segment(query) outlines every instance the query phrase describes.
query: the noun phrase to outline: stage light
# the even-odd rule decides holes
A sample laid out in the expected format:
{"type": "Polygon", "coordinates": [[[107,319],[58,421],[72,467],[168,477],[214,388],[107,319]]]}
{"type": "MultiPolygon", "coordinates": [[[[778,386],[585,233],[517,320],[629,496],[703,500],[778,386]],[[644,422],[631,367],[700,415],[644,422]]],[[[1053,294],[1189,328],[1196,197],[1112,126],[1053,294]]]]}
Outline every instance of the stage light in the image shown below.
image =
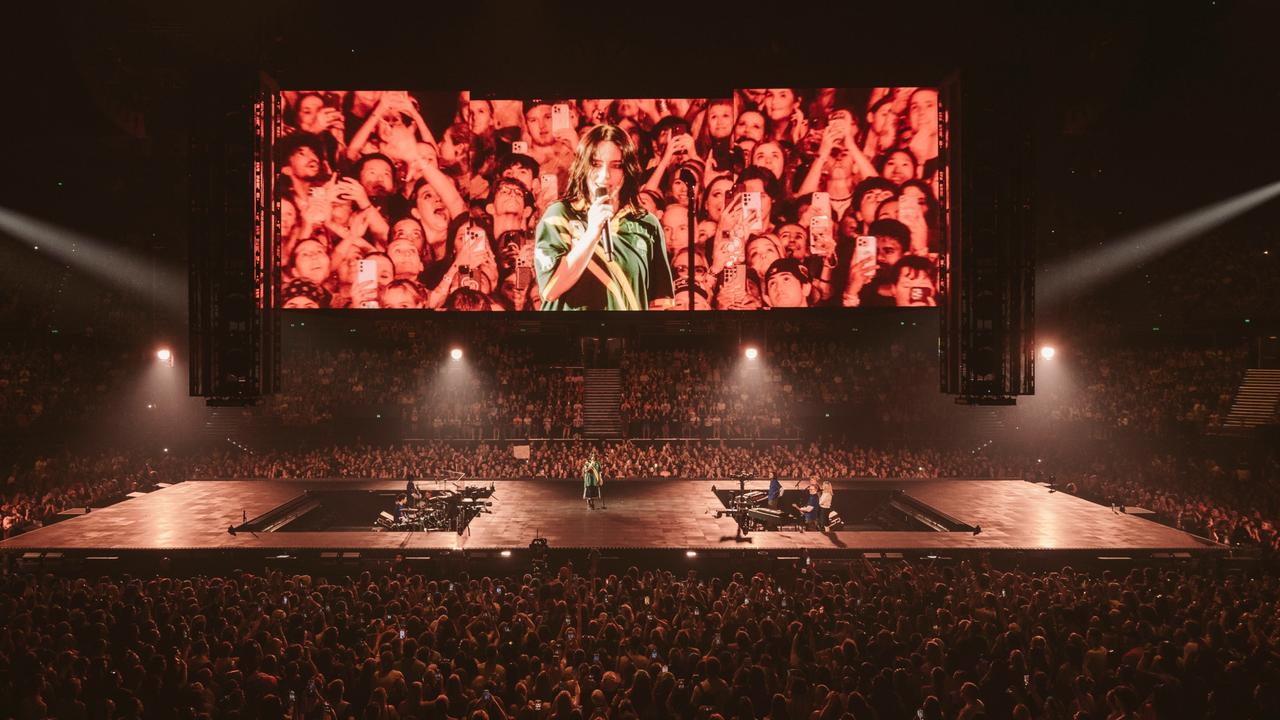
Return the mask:
{"type": "Polygon", "coordinates": [[[692,558],[697,556],[697,552],[693,550],[689,550],[685,552],[686,556],[687,557],[692,558]]]}
{"type": "Polygon", "coordinates": [[[455,347],[450,350],[450,356],[452,360],[457,361],[461,360],[463,356],[463,352],[461,348],[455,347]]]}
{"type": "Polygon", "coordinates": [[[153,301],[161,311],[185,317],[187,302],[187,272],[168,265],[158,265],[150,254],[136,253],[95,237],[78,233],[70,229],[0,206],[0,233],[27,245],[37,252],[46,253],[70,267],[101,279],[117,287],[129,290],[153,301]]]}
{"type": "Polygon", "coordinates": [[[1046,360],[1051,360],[1055,356],[1056,352],[1055,348],[1051,346],[1046,345],[1041,349],[1040,353],[1042,358],[1046,360]]]}
{"type": "Polygon", "coordinates": [[[500,553],[502,557],[511,557],[511,553],[512,554],[510,550],[504,550],[500,553]]]}
{"type": "Polygon", "coordinates": [[[1092,252],[1073,256],[1058,263],[1041,265],[1043,274],[1036,284],[1037,302],[1044,308],[1073,295],[1079,295],[1093,286],[1112,279],[1138,266],[1170,251],[1210,230],[1234,219],[1280,195],[1280,180],[1250,191],[1194,210],[1157,225],[1147,227],[1106,243],[1092,252]]]}
{"type": "Polygon", "coordinates": [[[745,349],[745,357],[749,360],[753,360],[757,359],[759,353],[756,347],[750,346],[745,349]]]}
{"type": "Polygon", "coordinates": [[[156,355],[157,359],[161,362],[167,362],[171,360],[172,356],[171,351],[167,348],[162,348],[157,351],[156,355]]]}

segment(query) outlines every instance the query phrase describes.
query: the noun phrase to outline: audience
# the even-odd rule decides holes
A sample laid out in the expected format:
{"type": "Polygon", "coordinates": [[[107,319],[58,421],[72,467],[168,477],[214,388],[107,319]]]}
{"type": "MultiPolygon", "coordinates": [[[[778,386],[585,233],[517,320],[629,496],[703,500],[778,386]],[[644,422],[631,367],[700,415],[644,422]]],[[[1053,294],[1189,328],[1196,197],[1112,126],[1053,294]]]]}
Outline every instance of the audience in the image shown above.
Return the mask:
{"type": "Polygon", "coordinates": [[[18,574],[5,577],[0,601],[1,705],[16,718],[262,717],[478,719],[619,718],[830,718],[1269,718],[1280,713],[1280,671],[1273,650],[1280,634],[1272,609],[1280,599],[1275,582],[1197,567],[1114,570],[1002,571],[978,563],[852,562],[706,576],[632,567],[619,575],[580,574],[567,565],[554,574],[478,577],[405,565],[352,577],[241,573],[231,576],[178,575],[83,579],[18,574]]]}

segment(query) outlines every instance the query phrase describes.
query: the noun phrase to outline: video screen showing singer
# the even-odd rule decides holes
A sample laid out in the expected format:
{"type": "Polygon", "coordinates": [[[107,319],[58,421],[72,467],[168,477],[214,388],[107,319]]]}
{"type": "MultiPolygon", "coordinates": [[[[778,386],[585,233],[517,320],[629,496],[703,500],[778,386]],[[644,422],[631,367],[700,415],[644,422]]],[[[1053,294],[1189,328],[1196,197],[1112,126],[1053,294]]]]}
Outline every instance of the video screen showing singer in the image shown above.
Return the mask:
{"type": "Polygon", "coordinates": [[[548,207],[535,230],[534,267],[544,310],[626,310],[671,309],[674,293],[673,280],[660,221],[639,204],[641,166],[630,136],[614,125],[597,125],[587,132],[579,142],[563,198],[548,207]]]}

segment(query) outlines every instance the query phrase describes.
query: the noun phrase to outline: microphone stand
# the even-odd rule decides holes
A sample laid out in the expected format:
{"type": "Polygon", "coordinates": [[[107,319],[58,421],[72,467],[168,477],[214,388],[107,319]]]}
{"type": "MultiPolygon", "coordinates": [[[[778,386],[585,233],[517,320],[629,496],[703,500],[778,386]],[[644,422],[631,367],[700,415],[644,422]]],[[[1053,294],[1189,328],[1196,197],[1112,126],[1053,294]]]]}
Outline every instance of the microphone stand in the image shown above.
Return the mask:
{"type": "Polygon", "coordinates": [[[688,301],[688,309],[691,311],[695,310],[695,293],[696,263],[695,258],[696,246],[695,242],[696,234],[696,227],[698,188],[698,179],[696,173],[687,167],[682,167],[678,172],[680,177],[685,181],[688,193],[688,200],[687,245],[689,256],[687,285],[688,301]]]}

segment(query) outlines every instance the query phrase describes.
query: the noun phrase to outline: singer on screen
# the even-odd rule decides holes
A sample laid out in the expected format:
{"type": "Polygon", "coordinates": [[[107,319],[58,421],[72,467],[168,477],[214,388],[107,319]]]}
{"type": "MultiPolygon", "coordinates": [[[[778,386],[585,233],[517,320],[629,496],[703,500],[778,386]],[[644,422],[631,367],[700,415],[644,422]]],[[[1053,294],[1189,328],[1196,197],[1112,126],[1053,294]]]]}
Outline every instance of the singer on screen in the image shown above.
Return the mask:
{"type": "Polygon", "coordinates": [[[596,125],[580,139],[563,198],[549,206],[535,229],[534,264],[543,310],[624,310],[669,309],[673,303],[673,282],[660,221],[638,203],[641,169],[633,142],[626,132],[613,125],[596,125]]]}

